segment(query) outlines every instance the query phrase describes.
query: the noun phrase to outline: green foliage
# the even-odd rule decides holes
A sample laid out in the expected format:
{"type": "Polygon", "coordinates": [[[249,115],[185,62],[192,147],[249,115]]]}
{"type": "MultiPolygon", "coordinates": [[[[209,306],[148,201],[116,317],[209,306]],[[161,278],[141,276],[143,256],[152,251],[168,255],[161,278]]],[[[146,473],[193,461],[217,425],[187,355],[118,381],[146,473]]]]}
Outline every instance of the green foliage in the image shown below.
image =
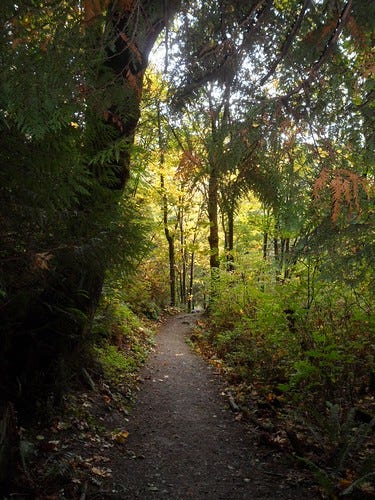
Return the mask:
{"type": "Polygon", "coordinates": [[[145,317],[151,320],[156,320],[160,317],[162,308],[167,304],[168,298],[167,292],[163,287],[164,281],[161,285],[159,280],[164,278],[164,269],[158,269],[155,262],[146,259],[147,254],[141,252],[141,257],[146,258],[143,260],[139,259],[132,273],[124,272],[122,266],[116,266],[112,272],[108,274],[103,287],[103,300],[108,301],[125,302],[131,305],[131,310],[137,315],[141,317],[145,317]],[[160,279],[159,271],[162,277],[160,279]]]}
{"type": "Polygon", "coordinates": [[[95,341],[94,354],[101,366],[107,379],[118,387],[122,386],[125,391],[127,385],[143,363],[153,343],[153,334],[149,327],[132,311],[124,301],[124,292],[107,281],[106,290],[94,320],[93,333],[95,341]]]}
{"type": "Polygon", "coordinates": [[[45,472],[46,480],[57,483],[61,482],[63,483],[72,478],[74,472],[73,463],[75,455],[72,452],[66,451],[54,455],[47,464],[45,472]]]}
{"type": "Polygon", "coordinates": [[[212,335],[212,342],[219,355],[225,360],[232,369],[234,378],[240,377],[248,383],[258,379],[268,386],[278,380],[286,380],[289,374],[292,353],[298,352],[300,348],[297,337],[290,333],[286,316],[284,310],[283,298],[277,299],[274,291],[263,291],[250,283],[240,282],[236,274],[227,276],[223,274],[221,278],[219,292],[212,305],[211,313],[212,335]]]}
{"type": "MultiPolygon", "coordinates": [[[[105,119],[112,105],[125,113],[122,84],[114,80],[112,71],[104,65],[106,40],[112,34],[100,28],[84,29],[80,3],[60,1],[38,6],[22,1],[15,3],[3,2],[0,8],[0,57],[1,61],[0,90],[0,220],[2,239],[0,245],[0,307],[2,312],[0,362],[0,390],[2,399],[16,401],[21,419],[31,416],[35,408],[53,408],[84,363],[92,341],[89,333],[94,311],[98,303],[106,268],[121,269],[122,274],[129,274],[147,251],[147,224],[142,207],[138,206],[130,191],[122,196],[124,168],[129,159],[131,138],[105,119]]],[[[133,113],[137,103],[133,103],[128,113],[133,113]]]]}
{"type": "Polygon", "coordinates": [[[195,334],[194,341],[213,362],[224,370],[230,382],[238,388],[238,396],[242,402],[244,411],[251,412],[259,399],[258,418],[264,405],[271,412],[283,430],[285,425],[304,432],[304,445],[296,448],[299,458],[313,473],[322,490],[332,498],[339,493],[345,496],[368,486],[372,492],[374,459],[371,453],[371,439],[374,427],[374,418],[371,407],[374,380],[375,356],[374,346],[375,330],[372,290],[362,282],[360,289],[354,289],[340,282],[329,282],[317,272],[313,277],[301,267],[297,267],[298,276],[282,283],[276,281],[272,270],[263,265],[253,268],[248,281],[245,272],[222,273],[220,284],[210,310],[210,316],[206,329],[195,334]],[[313,300],[307,300],[307,287],[313,287],[313,300]],[[245,406],[249,397],[252,403],[250,407],[245,406]]]}
{"type": "Polygon", "coordinates": [[[211,341],[218,353],[233,369],[237,377],[239,371],[246,382],[262,381],[267,386],[275,384],[274,388],[281,388],[302,403],[307,400],[316,402],[345,397],[352,401],[358,396],[358,391],[369,382],[374,363],[373,341],[374,337],[374,316],[365,296],[359,302],[355,291],[332,284],[320,282],[315,291],[315,300],[310,309],[306,309],[301,284],[296,279],[282,285],[274,285],[269,289],[238,280],[236,274],[226,275],[222,274],[220,289],[212,304],[211,317],[211,341]],[[363,307],[367,302],[367,310],[363,307]]]}
{"type": "Polygon", "coordinates": [[[108,345],[108,346],[97,348],[96,351],[98,355],[98,359],[103,368],[106,378],[113,380],[118,380],[119,374],[122,378],[128,375],[134,373],[137,366],[136,361],[132,358],[128,358],[124,357],[124,355],[120,353],[117,347],[112,345],[108,345]]]}
{"type": "Polygon", "coordinates": [[[366,423],[358,422],[357,409],[353,407],[346,411],[338,404],[327,402],[325,411],[320,412],[312,410],[313,424],[311,417],[307,423],[309,430],[320,447],[325,452],[320,454],[319,460],[299,457],[313,472],[317,480],[325,493],[332,496],[341,490],[341,496],[350,495],[363,483],[375,484],[373,469],[375,462],[375,457],[370,455],[363,461],[366,442],[373,432],[375,424],[375,418],[366,423]],[[358,460],[359,456],[363,460],[358,460]]]}

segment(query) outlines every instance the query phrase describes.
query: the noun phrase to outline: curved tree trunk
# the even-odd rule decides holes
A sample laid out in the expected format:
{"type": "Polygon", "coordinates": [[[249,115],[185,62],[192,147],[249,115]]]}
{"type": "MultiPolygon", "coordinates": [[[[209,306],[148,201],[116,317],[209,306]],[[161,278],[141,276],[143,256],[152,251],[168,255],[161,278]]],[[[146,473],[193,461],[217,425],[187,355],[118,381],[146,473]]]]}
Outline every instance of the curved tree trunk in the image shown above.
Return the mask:
{"type": "MultiPolygon", "coordinates": [[[[1,400],[14,403],[21,420],[32,415],[40,401],[46,401],[53,405],[63,393],[69,373],[68,367],[77,359],[76,370],[80,369],[79,359],[86,344],[91,322],[100,297],[107,263],[90,255],[78,255],[75,249],[68,249],[57,257],[53,269],[43,275],[38,283],[25,284],[25,293],[29,294],[22,310],[12,311],[12,324],[17,326],[17,331],[12,331],[2,349],[0,358],[5,360],[0,369],[1,400]],[[34,287],[33,295],[26,287],[34,287]],[[13,319],[18,314],[18,321],[13,319]]],[[[149,0],[106,1],[86,0],[83,5],[86,10],[85,29],[93,43],[107,41],[104,45],[102,67],[97,69],[98,78],[106,75],[106,107],[87,96],[88,105],[86,127],[90,125],[90,116],[103,121],[104,127],[109,126],[109,134],[97,134],[90,145],[93,155],[96,147],[99,152],[114,141],[123,140],[130,146],[123,148],[115,163],[104,167],[113,172],[110,182],[96,178],[102,196],[98,198],[98,190],[78,202],[73,211],[79,215],[67,223],[72,233],[83,226],[87,228],[88,246],[102,239],[107,230],[102,213],[116,216],[118,203],[129,176],[131,147],[139,117],[144,73],[146,69],[150,50],[169,17],[179,8],[180,0],[149,0]],[[123,97],[120,101],[118,90],[121,86],[123,97]],[[116,88],[116,92],[112,92],[111,84],[116,88]],[[106,11],[102,12],[103,4],[106,11]]]]}

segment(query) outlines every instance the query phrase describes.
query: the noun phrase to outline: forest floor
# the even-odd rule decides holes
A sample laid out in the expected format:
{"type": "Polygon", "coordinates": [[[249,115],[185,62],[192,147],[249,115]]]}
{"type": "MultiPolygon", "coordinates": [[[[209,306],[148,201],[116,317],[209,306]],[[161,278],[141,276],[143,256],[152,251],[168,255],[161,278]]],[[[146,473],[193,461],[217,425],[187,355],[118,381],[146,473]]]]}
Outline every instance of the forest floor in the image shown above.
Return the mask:
{"type": "Polygon", "coordinates": [[[118,475],[116,479],[121,483],[124,493],[117,498],[148,499],[170,498],[175,499],[300,499],[307,495],[314,499],[314,494],[308,484],[303,484],[305,479],[302,473],[291,468],[286,457],[274,450],[259,445],[257,429],[244,424],[229,407],[221,377],[215,370],[193,352],[186,341],[191,333],[196,317],[190,314],[172,317],[163,324],[157,339],[156,347],[141,375],[143,381],[138,400],[128,424],[129,436],[126,443],[125,458],[118,463],[118,475]]]}
{"type": "Polygon", "coordinates": [[[22,493],[22,481],[17,482],[9,499],[77,499],[81,500],[116,499],[192,499],[196,500],[281,499],[322,498],[311,479],[311,473],[297,466],[291,455],[262,441],[262,428],[254,422],[243,421],[240,412],[236,412],[220,373],[192,350],[188,342],[198,314],[181,314],[168,318],[162,323],[154,348],[145,366],[137,377],[138,395],[136,403],[130,413],[119,402],[108,386],[77,394],[71,406],[77,412],[57,418],[48,429],[41,430],[34,438],[38,447],[38,458],[30,468],[25,467],[29,485],[34,485],[34,492],[22,493]]]}

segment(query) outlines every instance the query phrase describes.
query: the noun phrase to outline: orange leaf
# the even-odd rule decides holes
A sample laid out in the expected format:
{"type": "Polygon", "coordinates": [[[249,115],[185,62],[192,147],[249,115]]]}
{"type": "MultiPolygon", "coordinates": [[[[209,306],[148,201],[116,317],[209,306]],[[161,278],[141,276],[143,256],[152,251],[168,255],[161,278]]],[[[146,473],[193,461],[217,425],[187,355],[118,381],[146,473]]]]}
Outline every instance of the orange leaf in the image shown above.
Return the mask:
{"type": "Polygon", "coordinates": [[[112,440],[113,440],[120,444],[124,444],[129,435],[129,432],[127,431],[121,431],[117,433],[112,435],[112,440]]]}

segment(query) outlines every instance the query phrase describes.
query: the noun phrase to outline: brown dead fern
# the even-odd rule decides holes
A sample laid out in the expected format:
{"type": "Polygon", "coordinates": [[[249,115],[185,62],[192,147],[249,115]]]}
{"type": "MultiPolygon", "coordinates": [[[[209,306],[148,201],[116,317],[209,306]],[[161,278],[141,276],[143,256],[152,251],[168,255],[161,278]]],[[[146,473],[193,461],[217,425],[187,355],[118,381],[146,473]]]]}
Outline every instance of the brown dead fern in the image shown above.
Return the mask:
{"type": "Polygon", "coordinates": [[[331,217],[333,222],[337,221],[345,206],[348,210],[349,218],[354,212],[361,213],[361,190],[368,198],[374,194],[375,190],[374,182],[363,176],[355,172],[343,168],[332,170],[324,166],[314,184],[313,189],[313,195],[315,200],[319,200],[323,192],[329,188],[331,200],[331,217]]]}

